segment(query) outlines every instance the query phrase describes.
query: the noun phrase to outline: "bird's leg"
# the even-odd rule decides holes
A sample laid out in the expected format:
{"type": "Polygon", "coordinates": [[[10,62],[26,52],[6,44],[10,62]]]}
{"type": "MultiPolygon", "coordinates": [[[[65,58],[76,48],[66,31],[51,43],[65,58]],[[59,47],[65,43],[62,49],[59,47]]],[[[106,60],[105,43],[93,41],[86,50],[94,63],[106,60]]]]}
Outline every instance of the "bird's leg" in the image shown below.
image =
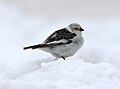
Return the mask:
{"type": "Polygon", "coordinates": [[[66,59],[62,56],[62,57],[64,60],[66,59]]]}

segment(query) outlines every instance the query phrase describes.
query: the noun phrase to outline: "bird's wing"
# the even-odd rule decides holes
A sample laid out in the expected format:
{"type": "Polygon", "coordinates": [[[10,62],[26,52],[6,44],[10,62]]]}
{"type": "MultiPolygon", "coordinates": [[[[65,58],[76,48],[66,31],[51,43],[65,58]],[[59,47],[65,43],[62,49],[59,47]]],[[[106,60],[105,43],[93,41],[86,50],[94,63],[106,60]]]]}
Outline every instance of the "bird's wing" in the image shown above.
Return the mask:
{"type": "Polygon", "coordinates": [[[64,43],[69,41],[70,43],[70,40],[76,36],[76,34],[74,33],[72,33],[65,28],[61,29],[56,31],[52,34],[43,42],[44,44],[53,43],[64,43]]]}

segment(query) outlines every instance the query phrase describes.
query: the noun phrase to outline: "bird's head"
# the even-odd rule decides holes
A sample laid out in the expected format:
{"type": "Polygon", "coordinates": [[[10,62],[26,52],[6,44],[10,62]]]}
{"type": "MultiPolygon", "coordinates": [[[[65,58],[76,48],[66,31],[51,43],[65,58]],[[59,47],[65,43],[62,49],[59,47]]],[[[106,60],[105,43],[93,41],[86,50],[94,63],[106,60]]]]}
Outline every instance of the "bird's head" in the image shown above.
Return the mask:
{"type": "Polygon", "coordinates": [[[83,30],[84,31],[84,29],[82,29],[80,25],[76,23],[74,23],[70,24],[67,28],[68,30],[76,34],[80,34],[83,30]]]}

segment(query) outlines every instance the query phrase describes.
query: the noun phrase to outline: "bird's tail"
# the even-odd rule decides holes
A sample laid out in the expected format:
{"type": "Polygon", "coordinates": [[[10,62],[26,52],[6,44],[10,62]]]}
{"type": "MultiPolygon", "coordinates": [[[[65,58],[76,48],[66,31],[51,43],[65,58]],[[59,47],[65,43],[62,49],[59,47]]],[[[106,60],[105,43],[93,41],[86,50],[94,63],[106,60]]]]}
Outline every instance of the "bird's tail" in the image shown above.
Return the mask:
{"type": "Polygon", "coordinates": [[[35,49],[39,48],[48,47],[50,45],[44,44],[39,44],[37,45],[30,46],[24,47],[23,48],[24,50],[29,49],[35,49]]]}
{"type": "Polygon", "coordinates": [[[47,47],[53,48],[52,47],[64,44],[67,44],[65,43],[52,43],[50,44],[41,44],[30,46],[22,48],[25,50],[28,49],[34,49],[47,47]]]}

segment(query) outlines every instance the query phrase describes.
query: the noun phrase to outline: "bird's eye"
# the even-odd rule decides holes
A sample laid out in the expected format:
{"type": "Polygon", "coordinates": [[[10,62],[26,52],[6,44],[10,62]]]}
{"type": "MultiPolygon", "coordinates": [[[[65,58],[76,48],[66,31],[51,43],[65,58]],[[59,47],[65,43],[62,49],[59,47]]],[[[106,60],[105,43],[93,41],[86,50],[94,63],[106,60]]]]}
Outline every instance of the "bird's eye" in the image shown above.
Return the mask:
{"type": "Polygon", "coordinates": [[[77,31],[77,28],[73,28],[76,29],[77,31]]]}

